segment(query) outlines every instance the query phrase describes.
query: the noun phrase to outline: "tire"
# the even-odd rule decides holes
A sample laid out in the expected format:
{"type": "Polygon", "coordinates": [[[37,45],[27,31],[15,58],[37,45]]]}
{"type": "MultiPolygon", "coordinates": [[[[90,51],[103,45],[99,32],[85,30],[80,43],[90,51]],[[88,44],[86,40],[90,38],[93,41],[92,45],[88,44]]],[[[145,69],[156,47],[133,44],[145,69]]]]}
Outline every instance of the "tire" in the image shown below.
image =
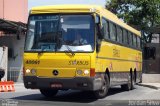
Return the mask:
{"type": "Polygon", "coordinates": [[[50,97],[48,98],[53,97],[58,93],[58,90],[46,89],[40,89],[41,94],[45,96],[46,97],[50,97]]]}
{"type": "Polygon", "coordinates": [[[108,75],[105,75],[105,78],[103,80],[103,84],[101,89],[96,91],[94,91],[94,94],[97,99],[101,99],[107,96],[107,95],[109,88],[110,85],[108,75]]]}
{"type": "Polygon", "coordinates": [[[135,74],[132,73],[131,78],[131,90],[133,90],[135,86],[136,82],[135,83],[136,78],[135,80],[135,74]]]}
{"type": "Polygon", "coordinates": [[[127,84],[121,85],[121,88],[126,91],[132,90],[134,87],[135,81],[134,83],[134,78],[133,74],[130,73],[129,75],[128,82],[127,84]]]}
{"type": "Polygon", "coordinates": [[[134,74],[134,83],[137,84],[137,73],[135,69],[134,74]]]}

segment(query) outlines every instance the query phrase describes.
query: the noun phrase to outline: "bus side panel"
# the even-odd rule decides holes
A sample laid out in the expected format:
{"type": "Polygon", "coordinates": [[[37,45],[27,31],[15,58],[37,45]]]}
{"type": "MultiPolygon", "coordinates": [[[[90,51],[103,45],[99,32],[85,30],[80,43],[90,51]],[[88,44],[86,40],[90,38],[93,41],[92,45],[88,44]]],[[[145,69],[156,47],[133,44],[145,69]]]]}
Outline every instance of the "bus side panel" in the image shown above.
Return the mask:
{"type": "Polygon", "coordinates": [[[105,73],[106,70],[108,70],[110,74],[110,81],[111,85],[120,85],[128,82],[128,78],[130,73],[130,71],[132,71],[134,75],[134,71],[136,71],[136,76],[137,80],[136,80],[137,82],[140,81],[141,74],[142,68],[142,52],[137,50],[132,49],[122,46],[107,42],[103,41],[101,45],[101,49],[97,56],[96,64],[96,68],[97,72],[105,73]]]}

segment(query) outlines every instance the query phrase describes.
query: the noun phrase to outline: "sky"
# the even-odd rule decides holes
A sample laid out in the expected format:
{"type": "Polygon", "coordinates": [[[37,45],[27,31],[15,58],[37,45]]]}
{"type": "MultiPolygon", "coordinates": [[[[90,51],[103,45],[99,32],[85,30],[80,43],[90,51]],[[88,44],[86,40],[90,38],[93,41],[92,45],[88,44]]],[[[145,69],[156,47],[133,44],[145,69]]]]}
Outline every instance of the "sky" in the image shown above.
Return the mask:
{"type": "Polygon", "coordinates": [[[96,5],[100,5],[104,7],[104,6],[106,2],[106,0],[28,0],[29,4],[28,3],[29,8],[28,6],[29,11],[32,7],[36,6],[49,5],[67,4],[89,4],[96,5]]]}

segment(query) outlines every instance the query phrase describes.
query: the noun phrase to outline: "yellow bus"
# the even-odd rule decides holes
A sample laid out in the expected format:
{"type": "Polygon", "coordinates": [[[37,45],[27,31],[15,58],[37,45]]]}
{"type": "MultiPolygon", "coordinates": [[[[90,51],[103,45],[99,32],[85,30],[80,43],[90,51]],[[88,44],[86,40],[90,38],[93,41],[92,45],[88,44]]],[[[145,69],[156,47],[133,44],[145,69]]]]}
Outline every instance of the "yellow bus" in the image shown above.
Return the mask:
{"type": "Polygon", "coordinates": [[[25,43],[24,58],[24,84],[26,88],[31,89],[39,89],[42,94],[47,97],[51,97],[57,94],[58,90],[67,90],[69,89],[87,91],[92,91],[96,98],[103,98],[107,95],[109,87],[120,85],[124,89],[129,90],[133,89],[135,83],[137,83],[141,80],[142,64],[141,37],[141,33],[133,28],[124,23],[113,14],[107,10],[99,6],[89,5],[54,5],[52,6],[45,6],[35,7],[31,9],[28,21],[28,29],[25,43]]]}

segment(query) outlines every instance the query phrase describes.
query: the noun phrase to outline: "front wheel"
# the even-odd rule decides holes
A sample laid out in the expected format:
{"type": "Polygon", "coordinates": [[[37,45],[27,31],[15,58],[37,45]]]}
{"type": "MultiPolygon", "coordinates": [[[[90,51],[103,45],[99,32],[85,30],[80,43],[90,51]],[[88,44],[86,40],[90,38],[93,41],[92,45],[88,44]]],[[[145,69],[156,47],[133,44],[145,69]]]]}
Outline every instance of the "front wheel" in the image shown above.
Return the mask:
{"type": "Polygon", "coordinates": [[[41,94],[45,96],[46,97],[50,97],[48,98],[55,96],[58,92],[58,90],[46,89],[40,89],[41,94]]]}
{"type": "Polygon", "coordinates": [[[105,76],[102,83],[103,83],[103,84],[100,90],[94,91],[95,97],[99,99],[106,97],[107,94],[109,89],[109,80],[108,75],[105,75],[105,76]]]}

